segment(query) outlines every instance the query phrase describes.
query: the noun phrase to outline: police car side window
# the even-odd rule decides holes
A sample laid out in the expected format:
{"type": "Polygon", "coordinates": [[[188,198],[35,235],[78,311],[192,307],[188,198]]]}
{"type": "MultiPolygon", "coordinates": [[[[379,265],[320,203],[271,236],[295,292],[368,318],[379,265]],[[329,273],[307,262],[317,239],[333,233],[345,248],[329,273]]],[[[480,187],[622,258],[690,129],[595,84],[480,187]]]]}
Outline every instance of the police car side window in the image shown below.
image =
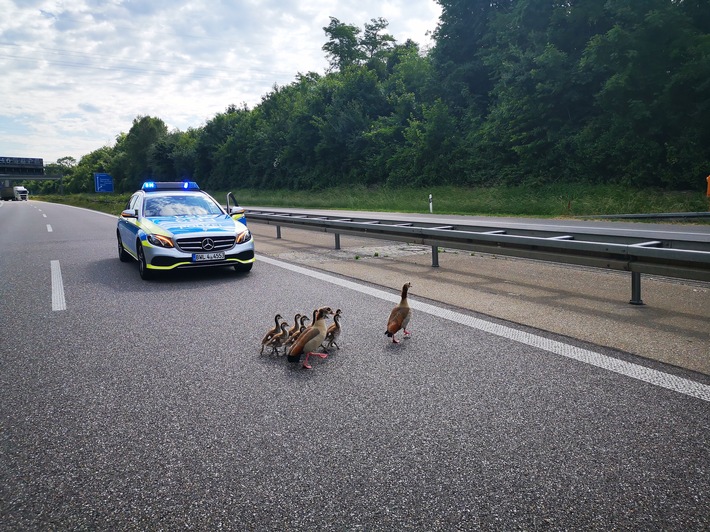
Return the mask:
{"type": "Polygon", "coordinates": [[[139,195],[135,194],[130,198],[128,208],[129,209],[133,210],[138,208],[138,203],[139,195]]]}

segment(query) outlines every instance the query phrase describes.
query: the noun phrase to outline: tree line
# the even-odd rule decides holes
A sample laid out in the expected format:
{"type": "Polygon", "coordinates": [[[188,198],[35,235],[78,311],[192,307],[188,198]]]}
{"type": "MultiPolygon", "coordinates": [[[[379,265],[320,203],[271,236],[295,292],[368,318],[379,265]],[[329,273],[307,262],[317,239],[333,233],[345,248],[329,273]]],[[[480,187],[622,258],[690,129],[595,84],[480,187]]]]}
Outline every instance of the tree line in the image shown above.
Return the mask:
{"type": "MultiPolygon", "coordinates": [[[[679,190],[701,188],[710,169],[710,11],[706,0],[583,1],[577,0],[436,0],[443,10],[429,50],[410,40],[400,44],[387,32],[388,22],[378,17],[359,27],[331,17],[323,48],[330,65],[325,73],[298,73],[291,84],[273,87],[254,108],[232,104],[199,127],[170,131],[159,117],[137,116],[128,132],[118,135],[114,146],[105,146],[76,160],[70,157],[59,159],[48,171],[63,173],[66,192],[93,191],[93,172],[111,173],[117,191],[134,191],[143,180],[195,179],[206,189],[319,189],[337,185],[392,186],[458,185],[462,186],[539,185],[560,182],[609,183],[679,190]]],[[[57,185],[45,182],[46,191],[57,185]]]]}

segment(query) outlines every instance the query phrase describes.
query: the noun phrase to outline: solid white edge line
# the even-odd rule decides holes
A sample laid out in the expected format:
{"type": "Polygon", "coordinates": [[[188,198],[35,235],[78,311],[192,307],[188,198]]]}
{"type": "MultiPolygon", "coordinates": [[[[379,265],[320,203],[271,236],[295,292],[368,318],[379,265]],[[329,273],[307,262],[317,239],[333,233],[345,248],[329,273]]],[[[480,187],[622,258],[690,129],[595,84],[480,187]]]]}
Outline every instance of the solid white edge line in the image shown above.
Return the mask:
{"type": "Polygon", "coordinates": [[[52,292],[52,311],[59,311],[66,310],[66,304],[60,265],[59,260],[53,260],[50,262],[51,270],[52,292]]]}
{"type": "MultiPolygon", "coordinates": [[[[705,401],[710,402],[710,386],[640,365],[628,362],[593,351],[574,346],[492,322],[414,300],[410,300],[410,305],[413,309],[511,340],[610,371],[705,401]]],[[[269,264],[391,302],[399,302],[401,296],[333,276],[325,273],[312,270],[258,254],[258,260],[269,264]]]]}

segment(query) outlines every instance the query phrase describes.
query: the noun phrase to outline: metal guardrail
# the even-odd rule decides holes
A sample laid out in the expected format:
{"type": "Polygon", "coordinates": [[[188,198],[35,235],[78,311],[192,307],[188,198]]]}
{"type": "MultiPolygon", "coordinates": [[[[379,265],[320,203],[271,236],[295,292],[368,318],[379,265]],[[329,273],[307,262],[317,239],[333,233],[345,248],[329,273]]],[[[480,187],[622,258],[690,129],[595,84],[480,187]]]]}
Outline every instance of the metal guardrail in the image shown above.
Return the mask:
{"type": "Polygon", "coordinates": [[[645,274],[710,282],[710,234],[685,235],[681,238],[649,238],[651,231],[611,231],[605,228],[572,230],[521,224],[487,226],[483,224],[440,224],[402,220],[325,216],[303,213],[246,209],[247,220],[276,226],[278,239],[283,226],[331,233],[335,234],[335,248],[340,249],[341,234],[428,245],[432,246],[432,267],[438,267],[438,248],[443,247],[577,265],[630,272],[632,283],[631,304],[641,305],[641,274],[645,274]]]}

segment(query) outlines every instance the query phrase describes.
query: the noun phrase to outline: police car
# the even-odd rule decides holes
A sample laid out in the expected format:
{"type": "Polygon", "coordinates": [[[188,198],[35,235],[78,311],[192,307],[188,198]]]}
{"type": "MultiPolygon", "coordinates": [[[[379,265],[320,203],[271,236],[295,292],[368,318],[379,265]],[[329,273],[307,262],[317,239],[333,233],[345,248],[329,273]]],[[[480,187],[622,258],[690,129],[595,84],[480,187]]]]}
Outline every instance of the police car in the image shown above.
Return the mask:
{"type": "Polygon", "coordinates": [[[232,266],[238,272],[249,272],[255,260],[253,238],[247,227],[243,209],[236,204],[231,193],[227,196],[227,211],[213,198],[192,181],[177,182],[145,182],[141,189],[132,195],[117,222],[118,257],[123,263],[133,259],[138,262],[140,277],[145,280],[152,278],[159,272],[183,268],[232,266]]]}

